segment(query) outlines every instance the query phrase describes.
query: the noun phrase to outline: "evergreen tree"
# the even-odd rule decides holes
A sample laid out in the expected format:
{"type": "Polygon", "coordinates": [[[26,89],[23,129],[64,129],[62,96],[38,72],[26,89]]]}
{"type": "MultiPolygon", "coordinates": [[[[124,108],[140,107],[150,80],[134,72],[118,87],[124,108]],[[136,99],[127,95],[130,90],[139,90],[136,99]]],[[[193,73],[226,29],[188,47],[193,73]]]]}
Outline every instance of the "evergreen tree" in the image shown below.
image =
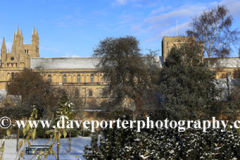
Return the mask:
{"type": "Polygon", "coordinates": [[[197,45],[190,44],[184,44],[178,48],[176,47],[172,48],[167,58],[163,68],[160,73],[160,78],[159,83],[160,93],[164,98],[164,100],[160,102],[163,110],[166,114],[168,118],[172,118],[177,120],[182,119],[201,119],[204,115],[207,116],[206,110],[211,108],[210,104],[214,104],[220,97],[221,92],[218,88],[216,84],[215,72],[211,71],[204,62],[201,52],[197,45]]]}
{"type": "Polygon", "coordinates": [[[58,103],[58,109],[57,109],[55,117],[54,122],[53,124],[56,126],[54,130],[50,130],[46,132],[49,134],[53,134],[54,136],[54,141],[53,145],[57,140],[57,154],[55,155],[58,160],[59,160],[59,149],[61,144],[59,140],[63,133],[64,139],[67,135],[67,132],[69,132],[69,152],[71,149],[71,132],[77,129],[72,128],[68,128],[67,125],[68,125],[67,120],[69,120],[73,119],[73,113],[72,111],[73,103],[70,102],[65,92],[64,92],[62,97],[60,99],[58,103]],[[65,124],[61,124],[62,121],[60,121],[60,124],[65,126],[65,128],[56,128],[59,121],[59,120],[63,120],[61,119],[64,118],[65,124]]]}
{"type": "Polygon", "coordinates": [[[73,119],[73,113],[72,111],[73,103],[70,102],[65,92],[62,97],[60,99],[58,103],[58,108],[56,112],[56,116],[54,122],[55,125],[60,119],[62,115],[63,116],[67,119],[73,119]]]}

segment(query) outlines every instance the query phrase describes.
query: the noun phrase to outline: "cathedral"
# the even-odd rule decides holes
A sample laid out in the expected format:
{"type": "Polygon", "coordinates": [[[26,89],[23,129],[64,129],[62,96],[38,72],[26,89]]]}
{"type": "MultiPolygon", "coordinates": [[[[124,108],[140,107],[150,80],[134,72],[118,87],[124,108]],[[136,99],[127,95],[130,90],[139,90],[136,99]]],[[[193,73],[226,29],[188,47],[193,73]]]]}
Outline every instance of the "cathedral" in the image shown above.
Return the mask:
{"type": "Polygon", "coordinates": [[[23,44],[23,40],[22,29],[19,33],[19,29],[18,27],[16,34],[16,36],[14,32],[12,47],[11,52],[7,51],[4,37],[3,40],[1,50],[1,64],[0,73],[1,71],[0,78],[0,89],[6,89],[6,86],[10,77],[14,78],[14,75],[21,71],[25,68],[30,68],[30,59],[33,57],[39,57],[39,42],[38,31],[34,32],[36,31],[33,28],[32,40],[32,44],[23,44]]]}
{"type": "MultiPolygon", "coordinates": [[[[40,72],[44,76],[46,80],[50,81],[52,85],[60,87],[64,87],[69,89],[74,86],[74,94],[86,100],[85,102],[93,99],[100,103],[103,99],[101,95],[102,88],[107,84],[107,80],[105,75],[97,70],[95,66],[99,63],[99,58],[95,57],[73,57],[75,58],[57,57],[52,58],[46,57],[40,57],[39,52],[39,38],[38,31],[33,28],[32,37],[32,44],[24,44],[22,30],[17,29],[16,36],[14,32],[12,47],[10,52],[6,48],[5,38],[3,40],[1,50],[1,54],[0,81],[0,91],[6,91],[10,79],[14,79],[14,76],[20,72],[25,68],[32,69],[33,71],[40,72]]],[[[194,37],[168,37],[164,36],[162,42],[162,56],[155,56],[155,63],[161,68],[170,50],[174,46],[179,46],[179,44],[193,40],[195,41],[194,37]]],[[[230,57],[220,60],[218,67],[215,62],[210,68],[217,71],[217,78],[225,78],[233,73],[234,69],[238,67],[238,64],[240,64],[239,57],[230,57]],[[222,70],[216,70],[220,68],[222,70]]]]}
{"type": "MultiPolygon", "coordinates": [[[[107,85],[107,79],[104,73],[99,73],[95,66],[99,63],[99,58],[95,57],[76,57],[72,58],[64,57],[56,57],[52,58],[39,56],[39,40],[38,31],[33,28],[32,37],[32,44],[24,44],[22,30],[17,29],[16,36],[14,33],[12,47],[11,52],[7,51],[6,46],[5,39],[3,39],[1,50],[0,85],[0,90],[6,94],[7,90],[7,86],[14,77],[25,68],[32,69],[33,71],[40,72],[46,80],[50,81],[52,85],[57,87],[61,87],[68,90],[71,90],[75,97],[80,97],[86,102],[93,100],[98,104],[107,98],[102,98],[102,88],[107,85]]],[[[156,56],[155,59],[157,65],[161,65],[160,57],[156,56]]]]}

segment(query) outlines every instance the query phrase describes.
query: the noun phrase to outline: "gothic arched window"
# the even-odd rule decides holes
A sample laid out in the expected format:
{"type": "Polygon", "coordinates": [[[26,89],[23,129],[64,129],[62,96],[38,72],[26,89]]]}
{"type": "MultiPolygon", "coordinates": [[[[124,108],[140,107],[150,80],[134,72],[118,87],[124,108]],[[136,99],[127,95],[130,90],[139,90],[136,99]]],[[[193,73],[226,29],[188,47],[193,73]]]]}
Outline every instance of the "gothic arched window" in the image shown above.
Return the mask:
{"type": "Polygon", "coordinates": [[[62,80],[63,83],[67,83],[67,77],[64,73],[62,80]]]}
{"type": "Polygon", "coordinates": [[[51,84],[52,80],[52,76],[50,75],[49,74],[47,79],[51,84]]]}
{"type": "Polygon", "coordinates": [[[90,82],[94,82],[94,74],[91,74],[90,77],[90,82]]]}
{"type": "Polygon", "coordinates": [[[12,81],[14,78],[14,73],[12,71],[11,75],[12,81]]]}
{"type": "Polygon", "coordinates": [[[106,83],[107,81],[107,75],[105,73],[102,78],[102,81],[106,83]]]}
{"type": "Polygon", "coordinates": [[[93,91],[91,90],[89,90],[89,97],[93,96],[93,91]]]}
{"type": "Polygon", "coordinates": [[[81,82],[81,78],[79,74],[77,76],[77,82],[80,83],[81,82]]]}

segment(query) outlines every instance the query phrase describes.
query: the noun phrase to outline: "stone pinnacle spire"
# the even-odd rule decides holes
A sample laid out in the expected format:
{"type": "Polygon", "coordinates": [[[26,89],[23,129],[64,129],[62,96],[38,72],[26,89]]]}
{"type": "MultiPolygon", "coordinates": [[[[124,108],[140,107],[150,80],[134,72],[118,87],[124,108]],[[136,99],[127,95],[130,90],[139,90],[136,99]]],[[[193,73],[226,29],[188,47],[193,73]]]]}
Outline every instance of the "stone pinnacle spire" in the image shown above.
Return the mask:
{"type": "Polygon", "coordinates": [[[16,35],[19,35],[19,27],[17,27],[17,31],[16,35]]]}
{"type": "Polygon", "coordinates": [[[22,30],[21,28],[20,34],[21,38],[23,35],[22,34],[22,30]]]}
{"type": "Polygon", "coordinates": [[[14,31],[13,41],[12,48],[12,52],[16,53],[14,52],[16,52],[15,39],[15,33],[14,31]]]}
{"type": "Polygon", "coordinates": [[[33,31],[32,35],[35,35],[35,27],[33,27],[33,31]]]}
{"type": "Polygon", "coordinates": [[[15,32],[14,30],[13,42],[14,45],[15,43],[15,32]]]}
{"type": "Polygon", "coordinates": [[[38,30],[36,28],[36,35],[38,39],[38,30]]]}
{"type": "Polygon", "coordinates": [[[5,38],[3,36],[3,40],[1,50],[5,50],[4,49],[6,50],[5,38]]]}

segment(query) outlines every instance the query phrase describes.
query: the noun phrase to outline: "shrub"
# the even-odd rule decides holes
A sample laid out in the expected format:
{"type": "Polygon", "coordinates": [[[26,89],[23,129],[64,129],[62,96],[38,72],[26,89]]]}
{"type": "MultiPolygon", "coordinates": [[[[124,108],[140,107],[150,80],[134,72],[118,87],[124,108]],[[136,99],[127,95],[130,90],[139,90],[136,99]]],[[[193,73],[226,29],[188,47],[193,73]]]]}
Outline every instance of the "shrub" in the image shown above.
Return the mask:
{"type": "Polygon", "coordinates": [[[0,139],[3,139],[6,134],[6,129],[0,128],[0,139]]]}
{"type": "Polygon", "coordinates": [[[37,132],[36,137],[40,138],[44,138],[45,130],[42,126],[43,125],[38,125],[37,129],[36,130],[36,134],[37,132]]]}
{"type": "MultiPolygon", "coordinates": [[[[71,132],[71,137],[77,137],[79,135],[79,131],[77,129],[73,129],[71,132]]],[[[67,136],[69,137],[69,132],[67,136]]]]}
{"type": "Polygon", "coordinates": [[[83,136],[86,137],[88,137],[91,133],[91,131],[87,129],[83,129],[82,133],[83,131],[83,136]]]}
{"type": "MultiPolygon", "coordinates": [[[[117,129],[116,124],[115,124],[112,129],[103,129],[103,137],[100,141],[100,146],[98,145],[96,136],[92,136],[92,140],[90,146],[85,146],[84,154],[84,158],[88,160],[93,159],[129,159],[140,160],[144,159],[153,160],[159,159],[194,160],[201,160],[224,159],[240,159],[240,139],[235,130],[231,130],[222,132],[221,129],[209,129],[205,132],[202,132],[202,130],[196,129],[188,129],[184,132],[178,132],[178,129],[156,129],[158,128],[150,129],[145,128],[140,131],[142,132],[137,132],[136,127],[132,128],[122,129],[124,128],[117,129]]],[[[128,120],[133,118],[127,115],[122,117],[121,116],[121,120],[125,119],[128,120]]],[[[144,117],[140,116],[136,119],[146,120],[144,117]]]]}

